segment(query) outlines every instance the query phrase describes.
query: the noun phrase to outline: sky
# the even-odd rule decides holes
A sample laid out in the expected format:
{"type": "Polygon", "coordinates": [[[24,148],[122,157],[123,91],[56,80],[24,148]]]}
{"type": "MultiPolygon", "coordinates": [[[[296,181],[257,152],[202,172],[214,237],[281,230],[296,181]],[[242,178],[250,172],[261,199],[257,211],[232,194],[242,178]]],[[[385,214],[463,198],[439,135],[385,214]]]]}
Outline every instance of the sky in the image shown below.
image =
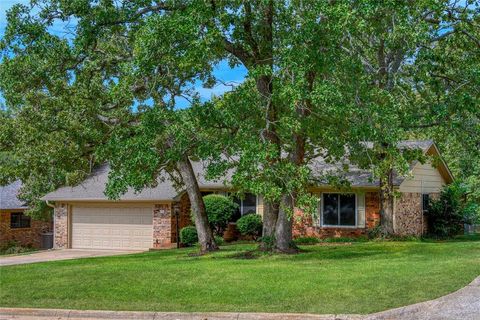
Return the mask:
{"type": "MultiPolygon", "coordinates": [[[[233,85],[241,83],[245,77],[247,72],[244,67],[237,67],[233,69],[229,67],[227,61],[223,61],[215,67],[214,73],[215,77],[228,85],[220,84],[211,89],[203,88],[199,82],[196,86],[196,89],[204,101],[211,99],[215,95],[220,95],[227,91],[231,90],[233,85]]],[[[3,37],[7,23],[6,20],[6,13],[9,8],[18,3],[28,5],[30,1],[28,0],[0,0],[0,38],[3,37]]],[[[50,30],[54,34],[60,35],[64,33],[65,24],[55,23],[50,30]]],[[[188,101],[184,99],[177,99],[177,107],[182,108],[188,107],[188,101]]],[[[3,100],[0,91],[0,106],[3,100]]]]}

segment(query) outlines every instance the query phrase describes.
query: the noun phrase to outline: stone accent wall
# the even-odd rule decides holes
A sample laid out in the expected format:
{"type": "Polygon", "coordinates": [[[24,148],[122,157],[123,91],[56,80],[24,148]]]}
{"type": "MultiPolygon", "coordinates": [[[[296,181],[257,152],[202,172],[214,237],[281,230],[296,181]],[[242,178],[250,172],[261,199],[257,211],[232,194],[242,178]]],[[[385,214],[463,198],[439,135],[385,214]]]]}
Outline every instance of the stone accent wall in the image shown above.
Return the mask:
{"type": "Polygon", "coordinates": [[[394,233],[401,236],[421,236],[423,233],[425,220],[424,219],[422,204],[422,193],[401,193],[400,197],[396,198],[394,221],[394,233]]]}
{"type": "Polygon", "coordinates": [[[368,229],[372,229],[378,225],[380,224],[380,218],[381,220],[380,211],[380,196],[378,192],[368,192],[365,194],[366,228],[368,229]]]}
{"type": "Polygon", "coordinates": [[[175,244],[177,240],[176,227],[176,213],[178,213],[179,222],[179,226],[178,230],[180,231],[182,228],[192,224],[190,209],[191,207],[188,196],[185,192],[177,203],[176,201],[172,206],[173,208],[173,213],[171,217],[171,242],[175,244]]]}
{"type": "Polygon", "coordinates": [[[64,249],[68,248],[68,223],[69,225],[68,216],[68,205],[64,203],[59,203],[55,205],[54,214],[54,249],[64,249]]]}
{"type": "Polygon", "coordinates": [[[31,219],[30,228],[10,228],[11,216],[11,212],[22,212],[22,210],[15,210],[11,211],[4,211],[0,212],[0,247],[2,247],[13,241],[18,242],[21,246],[37,248],[40,248],[41,244],[41,233],[52,231],[52,223],[50,220],[49,222],[38,220],[31,219]]]}
{"type": "Polygon", "coordinates": [[[161,248],[170,247],[172,243],[171,240],[171,228],[172,204],[157,204],[154,206],[153,217],[153,248],[161,248]]]}

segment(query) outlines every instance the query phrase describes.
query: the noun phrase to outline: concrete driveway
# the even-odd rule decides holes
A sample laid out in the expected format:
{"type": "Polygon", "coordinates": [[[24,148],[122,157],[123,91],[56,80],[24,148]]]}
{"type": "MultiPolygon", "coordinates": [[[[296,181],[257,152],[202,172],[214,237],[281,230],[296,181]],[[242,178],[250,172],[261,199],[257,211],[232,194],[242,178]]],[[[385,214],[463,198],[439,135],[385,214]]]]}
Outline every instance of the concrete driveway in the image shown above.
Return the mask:
{"type": "Polygon", "coordinates": [[[29,254],[0,257],[0,266],[15,265],[42,262],[64,260],[83,258],[94,257],[112,256],[129,254],[143,252],[141,251],[111,250],[98,250],[76,249],[62,249],[58,250],[50,250],[37,252],[29,254]]]}

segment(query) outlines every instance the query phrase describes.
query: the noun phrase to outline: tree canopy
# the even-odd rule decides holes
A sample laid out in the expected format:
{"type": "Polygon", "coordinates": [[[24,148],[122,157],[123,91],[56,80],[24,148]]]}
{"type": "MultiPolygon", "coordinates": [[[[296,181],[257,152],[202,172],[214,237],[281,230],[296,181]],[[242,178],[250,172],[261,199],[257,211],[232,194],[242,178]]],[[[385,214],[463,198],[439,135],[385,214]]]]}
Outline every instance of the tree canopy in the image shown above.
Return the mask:
{"type": "MultiPolygon", "coordinates": [[[[434,138],[439,141],[454,169],[473,189],[472,194],[478,200],[480,127],[479,94],[480,6],[477,1],[422,0],[410,2],[386,1],[211,1],[193,0],[137,1],[33,0],[30,6],[16,5],[9,11],[7,29],[1,42],[0,89],[7,106],[1,112],[2,128],[0,135],[0,172],[3,181],[20,178],[25,182],[25,196],[31,201],[61,185],[78,183],[97,164],[108,160],[112,169],[106,193],[114,199],[131,187],[138,190],[156,183],[163,172],[188,193],[194,212],[202,250],[216,250],[191,161],[205,161],[210,178],[222,177],[227,170],[233,170],[232,184],[238,191],[262,194],[266,200],[263,236],[275,238],[277,250],[292,251],[292,208],[300,207],[314,214],[317,200],[308,193],[308,186],[313,184],[308,164],[319,155],[330,162],[353,163],[372,170],[380,181],[385,228],[390,231],[393,193],[392,173],[406,174],[411,160],[422,155],[400,151],[398,141],[411,138],[434,138]],[[207,101],[199,96],[198,86],[211,87],[221,83],[212,70],[222,61],[248,69],[244,82],[229,92],[207,101]],[[68,26],[66,36],[51,32],[51,26],[59,21],[68,26]],[[184,110],[178,107],[179,98],[187,100],[190,106],[184,110]]],[[[335,181],[327,171],[325,177],[335,181]]]]}

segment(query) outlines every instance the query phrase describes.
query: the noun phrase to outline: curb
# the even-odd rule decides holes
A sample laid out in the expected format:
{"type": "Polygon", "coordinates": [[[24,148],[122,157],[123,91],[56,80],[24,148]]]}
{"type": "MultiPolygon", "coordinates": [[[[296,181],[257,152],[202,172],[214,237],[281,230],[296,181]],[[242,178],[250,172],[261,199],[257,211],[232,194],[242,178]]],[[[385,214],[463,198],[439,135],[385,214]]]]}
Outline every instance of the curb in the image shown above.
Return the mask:
{"type": "Polygon", "coordinates": [[[86,310],[43,309],[24,308],[0,308],[0,319],[15,319],[19,317],[66,319],[129,319],[152,320],[228,320],[232,319],[239,320],[346,320],[363,319],[365,316],[357,315],[340,315],[328,314],[322,315],[294,313],[245,313],[223,312],[210,312],[202,313],[198,312],[192,313],[170,312],[145,312],[123,311],[108,311],[86,310]],[[3,318],[8,315],[12,318],[3,318]]]}

